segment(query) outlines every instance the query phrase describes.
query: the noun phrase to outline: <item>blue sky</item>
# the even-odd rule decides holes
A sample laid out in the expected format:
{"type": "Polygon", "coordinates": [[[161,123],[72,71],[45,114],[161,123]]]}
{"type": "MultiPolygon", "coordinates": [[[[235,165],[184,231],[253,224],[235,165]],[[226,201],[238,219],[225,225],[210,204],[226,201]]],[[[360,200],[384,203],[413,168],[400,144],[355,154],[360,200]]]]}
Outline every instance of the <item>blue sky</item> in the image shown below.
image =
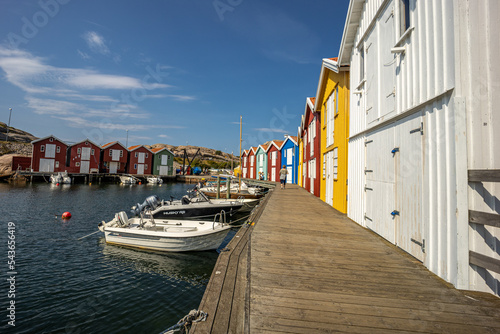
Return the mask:
{"type": "Polygon", "coordinates": [[[337,57],[349,1],[261,0],[162,0],[141,1],[121,0],[45,0],[37,1],[15,0],[0,0],[0,121],[7,123],[11,107],[13,111],[11,125],[42,137],[52,134],[65,141],[75,142],[88,138],[99,144],[117,140],[125,143],[128,134],[128,145],[162,143],[174,145],[192,145],[208,147],[239,154],[239,116],[243,116],[243,150],[271,139],[281,139],[285,134],[296,135],[307,97],[315,95],[323,58],[337,57]]]}

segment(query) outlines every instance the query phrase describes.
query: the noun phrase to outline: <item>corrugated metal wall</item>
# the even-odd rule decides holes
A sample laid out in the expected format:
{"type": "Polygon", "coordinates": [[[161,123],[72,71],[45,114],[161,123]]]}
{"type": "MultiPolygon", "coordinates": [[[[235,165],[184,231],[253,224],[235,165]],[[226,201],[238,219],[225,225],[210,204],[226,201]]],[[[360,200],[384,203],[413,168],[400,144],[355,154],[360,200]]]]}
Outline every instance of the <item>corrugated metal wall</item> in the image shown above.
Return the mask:
{"type": "MultiPolygon", "coordinates": [[[[457,23],[457,49],[460,53],[456,66],[458,75],[456,95],[462,97],[467,114],[467,123],[468,169],[500,169],[500,63],[498,59],[500,47],[500,39],[498,35],[500,28],[500,2],[496,0],[470,1],[459,1],[456,10],[457,23]]],[[[469,205],[470,209],[483,212],[500,214],[500,184],[488,182],[476,183],[471,182],[468,189],[469,205]]],[[[500,229],[494,227],[472,224],[470,228],[469,242],[470,250],[500,260],[500,229]]],[[[478,267],[471,265],[470,276],[470,289],[485,291],[500,294],[500,274],[478,267]]]]}

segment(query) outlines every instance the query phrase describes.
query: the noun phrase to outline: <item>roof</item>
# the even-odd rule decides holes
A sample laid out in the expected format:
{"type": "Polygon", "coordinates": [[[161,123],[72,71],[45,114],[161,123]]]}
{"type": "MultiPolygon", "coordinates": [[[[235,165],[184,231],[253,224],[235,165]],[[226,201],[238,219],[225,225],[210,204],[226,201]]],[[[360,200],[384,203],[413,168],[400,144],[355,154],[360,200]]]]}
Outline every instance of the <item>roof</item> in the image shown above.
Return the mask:
{"type": "Polygon", "coordinates": [[[143,145],[133,145],[135,146],[131,146],[127,149],[131,152],[140,148],[141,147],[142,147],[151,152],[152,153],[153,153],[150,149],[143,145]]]}
{"type": "Polygon", "coordinates": [[[316,93],[316,98],[314,103],[313,112],[320,109],[319,103],[321,103],[322,99],[322,94],[324,93],[323,88],[325,81],[328,78],[327,71],[332,71],[339,74],[339,65],[337,62],[337,57],[333,58],[324,58],[322,61],[320,76],[316,93]]]}
{"type": "Polygon", "coordinates": [[[281,150],[285,144],[288,140],[292,141],[295,145],[298,145],[297,138],[296,136],[287,136],[282,145],[280,148],[281,150]]]}
{"type": "Polygon", "coordinates": [[[243,156],[244,155],[248,155],[249,151],[250,150],[243,150],[242,155],[243,156]]]}
{"type": "Polygon", "coordinates": [[[255,155],[255,153],[258,148],[259,147],[252,147],[249,149],[249,153],[250,155],[250,151],[254,153],[255,155]]]}
{"type": "Polygon", "coordinates": [[[285,140],[272,140],[268,146],[268,149],[267,147],[266,152],[273,146],[275,146],[279,151],[281,147],[284,141],[285,140]]]}
{"type": "Polygon", "coordinates": [[[101,146],[102,149],[104,149],[111,146],[115,144],[117,144],[121,146],[127,150],[127,148],[123,144],[118,141],[114,141],[114,142],[107,143],[101,146]]]}
{"type": "Polygon", "coordinates": [[[67,146],[68,146],[68,144],[58,138],[53,135],[50,135],[42,138],[36,139],[38,140],[34,140],[30,143],[34,144],[34,143],[42,141],[52,137],[53,138],[58,141],[62,143],[67,146]]]}
{"type": "Polygon", "coordinates": [[[270,145],[263,144],[261,146],[260,144],[258,148],[260,148],[265,152],[267,152],[267,150],[269,146],[270,145]]]}
{"type": "Polygon", "coordinates": [[[174,153],[170,151],[167,147],[159,147],[157,148],[156,148],[149,150],[156,154],[157,153],[161,152],[161,151],[165,150],[172,154],[173,156],[174,154],[174,153]]]}
{"type": "Polygon", "coordinates": [[[349,65],[353,47],[354,47],[354,42],[361,19],[363,12],[363,8],[366,0],[351,0],[349,4],[348,11],[345,24],[340,47],[338,61],[339,65],[349,65]]]}
{"type": "Polygon", "coordinates": [[[99,147],[99,148],[102,146],[98,145],[87,138],[79,142],[75,143],[69,146],[74,146],[80,144],[84,142],[88,142],[95,146],[99,147]]]}

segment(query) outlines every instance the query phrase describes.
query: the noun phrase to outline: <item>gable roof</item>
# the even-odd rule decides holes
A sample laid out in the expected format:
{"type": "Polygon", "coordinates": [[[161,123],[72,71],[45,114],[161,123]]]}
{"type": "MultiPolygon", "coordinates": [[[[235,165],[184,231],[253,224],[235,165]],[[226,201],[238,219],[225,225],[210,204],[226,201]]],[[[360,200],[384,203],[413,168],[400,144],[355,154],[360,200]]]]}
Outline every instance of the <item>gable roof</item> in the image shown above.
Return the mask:
{"type": "Polygon", "coordinates": [[[130,147],[127,149],[131,152],[140,148],[141,147],[143,147],[150,152],[153,153],[150,149],[143,145],[135,145],[130,147]]]}
{"type": "Polygon", "coordinates": [[[258,148],[259,147],[251,147],[249,150],[249,155],[251,152],[255,154],[258,148]]]}
{"type": "Polygon", "coordinates": [[[164,150],[168,151],[170,154],[174,155],[174,153],[170,151],[167,147],[159,147],[157,148],[156,148],[149,150],[155,154],[160,152],[164,150]]]}
{"type": "Polygon", "coordinates": [[[58,138],[53,135],[50,135],[43,138],[40,138],[36,140],[34,140],[30,143],[33,144],[34,144],[34,143],[42,141],[52,137],[53,138],[58,141],[67,146],[68,146],[68,144],[58,138]]]}
{"type": "Polygon", "coordinates": [[[328,77],[327,71],[332,71],[339,74],[339,66],[337,62],[337,57],[333,58],[324,58],[322,61],[322,65],[317,89],[315,102],[313,102],[314,106],[312,110],[314,111],[320,109],[320,104],[323,99],[323,94],[324,92],[323,87],[328,77]]]}
{"type": "Polygon", "coordinates": [[[348,10],[345,23],[340,47],[339,52],[338,63],[341,65],[350,65],[350,58],[352,53],[352,49],[355,47],[354,42],[361,19],[363,12],[363,8],[366,0],[351,0],[349,4],[348,10]]]}
{"type": "Polygon", "coordinates": [[[121,146],[126,150],[128,151],[128,149],[124,146],[126,145],[124,145],[118,141],[114,141],[114,142],[107,143],[101,146],[102,149],[105,149],[115,144],[117,144],[121,146]]]}
{"type": "Polygon", "coordinates": [[[249,151],[250,150],[243,150],[243,152],[241,156],[243,157],[244,155],[248,155],[249,151]]]}
{"type": "Polygon", "coordinates": [[[88,142],[97,147],[102,148],[100,147],[102,146],[98,145],[92,141],[87,138],[79,142],[75,143],[71,145],[69,145],[70,147],[80,144],[84,142],[88,142]]]}
{"type": "Polygon", "coordinates": [[[295,144],[294,145],[298,146],[297,141],[297,137],[295,136],[287,136],[285,140],[284,140],[282,145],[280,149],[282,149],[285,144],[288,141],[290,141],[295,144]]]}
{"type": "Polygon", "coordinates": [[[279,151],[280,150],[282,143],[283,145],[284,140],[272,140],[268,146],[268,149],[267,147],[266,152],[269,151],[272,146],[276,147],[279,151]]]}
{"type": "Polygon", "coordinates": [[[258,149],[257,147],[257,152],[260,148],[263,152],[267,152],[267,149],[269,145],[263,144],[261,145],[259,145],[258,149]]]}

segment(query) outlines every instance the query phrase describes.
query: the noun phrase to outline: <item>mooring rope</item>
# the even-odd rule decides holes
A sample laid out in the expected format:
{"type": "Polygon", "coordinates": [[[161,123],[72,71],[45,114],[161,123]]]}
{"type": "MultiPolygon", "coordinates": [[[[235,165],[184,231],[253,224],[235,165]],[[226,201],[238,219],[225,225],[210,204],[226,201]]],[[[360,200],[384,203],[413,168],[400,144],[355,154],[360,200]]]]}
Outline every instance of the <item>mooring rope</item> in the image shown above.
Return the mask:
{"type": "Polygon", "coordinates": [[[189,314],[185,316],[180,320],[179,320],[177,324],[160,333],[161,334],[173,334],[175,333],[188,334],[191,327],[192,323],[200,322],[201,321],[205,321],[208,315],[207,313],[200,310],[192,309],[189,314]]]}

